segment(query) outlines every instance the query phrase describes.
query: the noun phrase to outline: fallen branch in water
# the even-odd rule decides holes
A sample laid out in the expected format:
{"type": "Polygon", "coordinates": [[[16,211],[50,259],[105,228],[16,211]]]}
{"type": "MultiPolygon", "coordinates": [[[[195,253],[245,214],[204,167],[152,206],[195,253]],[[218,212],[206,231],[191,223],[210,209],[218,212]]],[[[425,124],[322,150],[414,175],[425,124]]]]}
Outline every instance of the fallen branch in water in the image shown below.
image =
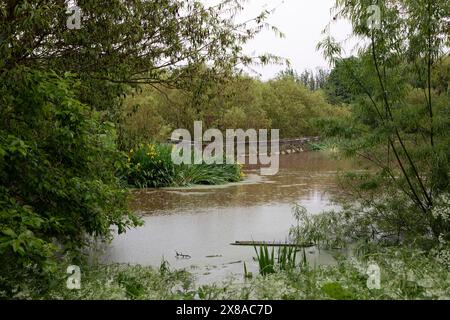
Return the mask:
{"type": "Polygon", "coordinates": [[[280,243],[275,242],[257,241],[237,241],[233,243],[231,243],[231,245],[238,246],[259,246],[280,247],[299,247],[303,248],[312,247],[315,245],[313,244],[300,244],[280,243]]]}
{"type": "Polygon", "coordinates": [[[189,255],[186,255],[182,253],[180,253],[176,251],[175,250],[176,254],[176,258],[179,259],[190,259],[193,258],[189,255]]]}

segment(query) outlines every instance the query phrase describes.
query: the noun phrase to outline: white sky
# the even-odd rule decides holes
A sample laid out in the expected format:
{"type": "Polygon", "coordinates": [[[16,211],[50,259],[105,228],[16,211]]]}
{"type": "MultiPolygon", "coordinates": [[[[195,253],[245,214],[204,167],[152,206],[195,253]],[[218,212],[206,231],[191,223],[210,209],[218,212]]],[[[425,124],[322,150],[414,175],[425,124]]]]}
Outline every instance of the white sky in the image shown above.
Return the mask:
{"type": "MultiPolygon", "coordinates": [[[[322,31],[331,20],[330,10],[333,6],[335,0],[249,0],[242,15],[243,20],[251,17],[255,17],[265,9],[276,9],[267,21],[282,31],[285,35],[285,39],[280,39],[275,36],[272,31],[263,31],[253,40],[247,45],[245,51],[250,54],[254,52],[258,54],[265,53],[271,53],[289,59],[291,63],[291,67],[299,72],[305,69],[315,69],[318,67],[330,68],[320,52],[316,51],[316,47],[318,42],[323,39],[322,31]]],[[[351,26],[349,22],[341,21],[332,25],[331,30],[331,34],[340,41],[348,38],[351,33],[351,26]]],[[[271,65],[256,69],[263,79],[267,79],[274,76],[286,67],[276,65],[271,65]]]]}

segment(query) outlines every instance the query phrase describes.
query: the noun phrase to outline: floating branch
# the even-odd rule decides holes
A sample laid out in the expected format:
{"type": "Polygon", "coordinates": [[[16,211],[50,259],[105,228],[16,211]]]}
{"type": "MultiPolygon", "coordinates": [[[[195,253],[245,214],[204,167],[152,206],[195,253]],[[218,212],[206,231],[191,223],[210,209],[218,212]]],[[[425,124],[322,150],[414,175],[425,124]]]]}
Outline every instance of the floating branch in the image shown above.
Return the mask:
{"type": "Polygon", "coordinates": [[[231,245],[238,246],[259,246],[280,247],[299,247],[303,248],[312,247],[315,245],[313,244],[295,244],[276,242],[256,241],[237,241],[233,243],[231,243],[231,245]]]}

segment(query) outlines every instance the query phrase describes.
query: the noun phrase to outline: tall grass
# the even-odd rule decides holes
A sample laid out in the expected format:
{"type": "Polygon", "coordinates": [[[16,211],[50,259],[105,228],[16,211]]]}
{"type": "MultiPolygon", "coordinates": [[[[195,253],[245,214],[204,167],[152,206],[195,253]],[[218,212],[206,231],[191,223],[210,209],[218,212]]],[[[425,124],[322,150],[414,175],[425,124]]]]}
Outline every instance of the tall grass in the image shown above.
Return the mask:
{"type": "Polygon", "coordinates": [[[176,174],[174,178],[174,184],[179,186],[196,185],[218,185],[233,182],[239,182],[242,178],[241,170],[238,165],[214,164],[212,165],[204,164],[198,165],[178,165],[176,174]]]}
{"type": "Polygon", "coordinates": [[[296,261],[297,251],[295,247],[280,247],[278,251],[278,266],[279,270],[286,271],[293,269],[296,267],[296,261]]]}
{"type": "Polygon", "coordinates": [[[279,247],[277,251],[277,258],[275,258],[275,250],[273,246],[270,250],[267,245],[263,245],[258,247],[254,247],[257,256],[256,258],[258,262],[259,266],[259,271],[262,276],[275,273],[281,271],[287,271],[295,269],[297,265],[296,261],[297,251],[296,247],[291,246],[287,246],[279,247]]]}
{"type": "Polygon", "coordinates": [[[274,250],[273,246],[271,250],[269,253],[269,249],[267,245],[264,245],[259,247],[259,251],[256,245],[254,248],[257,256],[257,260],[259,264],[259,270],[261,275],[266,275],[275,273],[275,261],[274,250]]]}

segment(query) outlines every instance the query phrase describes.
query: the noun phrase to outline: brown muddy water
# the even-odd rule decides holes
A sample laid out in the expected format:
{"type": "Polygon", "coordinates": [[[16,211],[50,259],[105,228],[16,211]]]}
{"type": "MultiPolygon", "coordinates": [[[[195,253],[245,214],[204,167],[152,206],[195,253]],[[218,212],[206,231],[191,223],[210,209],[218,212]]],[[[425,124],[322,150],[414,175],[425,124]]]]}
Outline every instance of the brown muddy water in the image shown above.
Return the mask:
{"type": "MultiPolygon", "coordinates": [[[[130,230],[125,234],[116,236],[112,243],[103,249],[101,261],[109,263],[123,263],[159,266],[163,258],[170,263],[171,268],[184,268],[195,274],[199,284],[217,282],[231,277],[242,278],[244,261],[248,269],[256,275],[258,271],[257,264],[254,260],[255,252],[252,247],[239,247],[229,245],[237,241],[287,241],[290,227],[295,223],[292,212],[292,204],[298,203],[306,207],[310,213],[317,214],[333,207],[330,198],[339,191],[336,179],[338,172],[354,168],[355,164],[349,161],[336,160],[329,154],[322,152],[307,152],[302,153],[280,156],[280,170],[277,175],[264,177],[259,175],[259,170],[248,170],[246,180],[240,183],[212,187],[208,186],[200,186],[189,188],[174,188],[155,190],[150,189],[134,191],[135,199],[132,205],[133,210],[142,215],[145,225],[139,228],[130,230]],[[176,258],[176,252],[189,255],[189,259],[176,258]]],[[[311,248],[306,250],[308,261],[314,265],[333,263],[333,252],[311,248]]]]}

